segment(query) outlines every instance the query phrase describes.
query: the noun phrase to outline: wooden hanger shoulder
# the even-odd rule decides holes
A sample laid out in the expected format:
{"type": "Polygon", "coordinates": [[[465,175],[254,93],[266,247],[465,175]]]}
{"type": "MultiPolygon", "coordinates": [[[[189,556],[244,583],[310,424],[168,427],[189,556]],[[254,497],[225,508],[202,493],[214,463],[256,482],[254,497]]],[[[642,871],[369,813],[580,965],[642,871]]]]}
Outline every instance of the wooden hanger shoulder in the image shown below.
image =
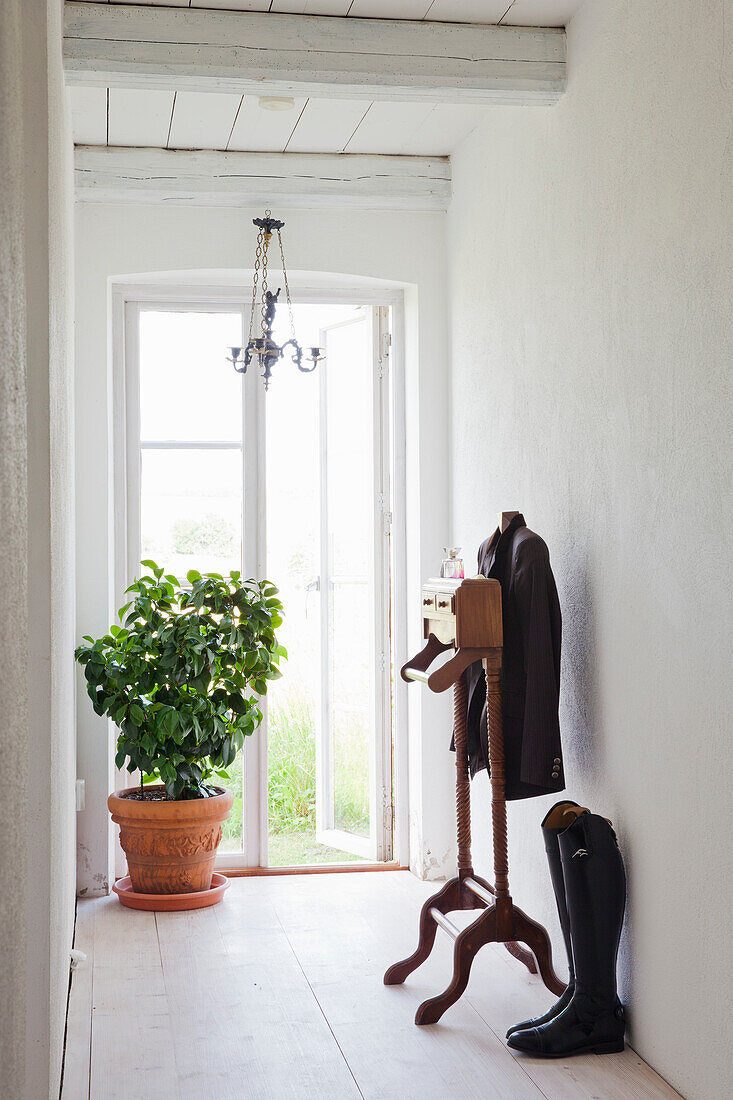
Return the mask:
{"type": "Polygon", "coordinates": [[[507,528],[514,518],[520,514],[519,511],[500,511],[497,515],[497,519],[500,532],[503,533],[507,528]]]}

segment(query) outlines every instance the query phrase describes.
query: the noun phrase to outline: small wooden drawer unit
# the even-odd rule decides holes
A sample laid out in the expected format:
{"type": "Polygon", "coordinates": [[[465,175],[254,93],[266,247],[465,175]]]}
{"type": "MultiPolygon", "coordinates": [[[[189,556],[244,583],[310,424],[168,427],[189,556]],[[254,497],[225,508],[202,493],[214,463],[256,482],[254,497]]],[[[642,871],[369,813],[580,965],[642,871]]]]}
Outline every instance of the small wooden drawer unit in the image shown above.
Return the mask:
{"type": "Polygon", "coordinates": [[[443,643],[453,642],[456,647],[471,648],[499,647],[503,644],[500,585],[498,581],[481,577],[462,580],[430,579],[422,588],[423,636],[427,639],[431,633],[443,643]]]}

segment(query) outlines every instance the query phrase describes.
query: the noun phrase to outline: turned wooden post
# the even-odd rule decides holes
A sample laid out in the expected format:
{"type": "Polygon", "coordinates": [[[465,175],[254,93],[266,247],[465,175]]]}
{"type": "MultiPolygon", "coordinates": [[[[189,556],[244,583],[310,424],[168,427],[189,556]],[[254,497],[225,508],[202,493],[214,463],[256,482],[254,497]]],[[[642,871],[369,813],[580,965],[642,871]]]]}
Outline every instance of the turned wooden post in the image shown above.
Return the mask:
{"type": "Polygon", "coordinates": [[[501,691],[501,650],[497,657],[484,658],[482,662],[486,680],[486,688],[490,779],[492,795],[492,817],[494,872],[494,890],[497,898],[509,897],[507,823],[505,777],[505,759],[501,691]]]}
{"type": "Polygon", "coordinates": [[[457,864],[459,873],[472,873],[470,783],[467,741],[467,688],[464,672],[454,684],[454,738],[456,773],[457,844],[458,851],[457,864]]]}

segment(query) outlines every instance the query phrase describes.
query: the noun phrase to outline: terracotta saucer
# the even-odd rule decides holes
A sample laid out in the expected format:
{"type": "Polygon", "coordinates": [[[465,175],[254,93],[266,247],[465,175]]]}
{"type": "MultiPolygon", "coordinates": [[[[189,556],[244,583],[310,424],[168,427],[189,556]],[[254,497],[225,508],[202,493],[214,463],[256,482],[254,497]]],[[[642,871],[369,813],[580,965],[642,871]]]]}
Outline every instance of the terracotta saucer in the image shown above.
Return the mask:
{"type": "Polygon", "coordinates": [[[132,890],[131,879],[127,876],[115,882],[112,888],[123,905],[134,909],[159,912],[191,910],[211,906],[219,902],[230,883],[224,875],[215,872],[212,876],[211,886],[209,890],[187,893],[157,895],[149,893],[140,893],[132,890]]]}

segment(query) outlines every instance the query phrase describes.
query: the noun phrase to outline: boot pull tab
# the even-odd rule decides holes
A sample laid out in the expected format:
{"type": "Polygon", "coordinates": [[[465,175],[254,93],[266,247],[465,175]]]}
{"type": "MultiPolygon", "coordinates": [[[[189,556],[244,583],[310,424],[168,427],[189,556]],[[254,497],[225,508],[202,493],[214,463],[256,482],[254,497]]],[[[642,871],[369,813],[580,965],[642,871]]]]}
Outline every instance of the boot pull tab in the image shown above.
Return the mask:
{"type": "MultiPolygon", "coordinates": [[[[563,810],[563,816],[572,816],[573,820],[574,820],[581,816],[591,812],[588,808],[580,806],[571,806],[573,807],[568,807],[563,810]]],[[[608,818],[603,818],[612,828],[613,826],[612,819],[608,818]]]]}
{"type": "Polygon", "coordinates": [[[567,807],[563,812],[563,816],[566,817],[570,816],[573,821],[585,814],[589,814],[590,812],[588,808],[580,806],[567,807]]]}

